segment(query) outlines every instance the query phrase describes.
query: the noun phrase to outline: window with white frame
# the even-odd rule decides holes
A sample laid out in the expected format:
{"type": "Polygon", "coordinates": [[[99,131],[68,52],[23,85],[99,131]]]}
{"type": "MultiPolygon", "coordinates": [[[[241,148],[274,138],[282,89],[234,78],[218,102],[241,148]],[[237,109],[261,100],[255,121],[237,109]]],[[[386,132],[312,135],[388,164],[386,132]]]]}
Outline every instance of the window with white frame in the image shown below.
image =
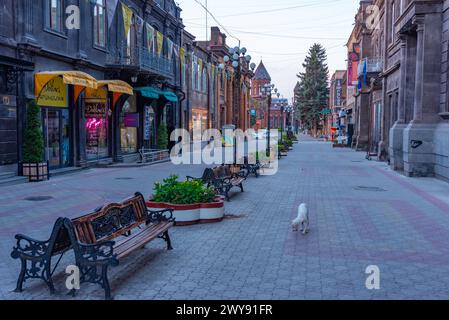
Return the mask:
{"type": "Polygon", "coordinates": [[[96,0],[96,3],[94,7],[94,17],[93,15],[94,21],[93,25],[94,33],[94,44],[99,47],[106,48],[106,29],[107,31],[106,24],[106,0],[96,0]]]}
{"type": "Polygon", "coordinates": [[[48,30],[60,33],[64,32],[63,25],[63,17],[64,13],[63,9],[64,1],[62,0],[46,0],[45,3],[46,7],[45,8],[45,26],[48,30]]]}

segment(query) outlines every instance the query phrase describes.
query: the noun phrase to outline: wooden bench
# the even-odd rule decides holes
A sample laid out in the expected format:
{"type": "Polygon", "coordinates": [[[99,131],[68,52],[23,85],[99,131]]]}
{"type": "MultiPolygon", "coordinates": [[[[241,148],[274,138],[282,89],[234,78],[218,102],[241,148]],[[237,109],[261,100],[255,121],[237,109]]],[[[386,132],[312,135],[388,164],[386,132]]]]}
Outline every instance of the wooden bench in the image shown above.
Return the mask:
{"type": "Polygon", "coordinates": [[[154,212],[147,209],[143,195],[137,192],[135,196],[119,204],[110,204],[90,214],[72,220],[66,219],[65,224],[72,242],[76,260],[76,264],[80,269],[80,282],[100,284],[105,291],[105,298],[108,300],[112,299],[110,287],[107,274],[109,266],[117,266],[120,260],[157,238],[161,238],[166,241],[168,250],[172,250],[171,242],[168,230],[176,223],[171,209],[154,212]]]}
{"type": "Polygon", "coordinates": [[[186,177],[187,181],[192,181],[197,180],[195,181],[200,181],[204,184],[208,186],[211,186],[213,182],[213,180],[215,176],[212,168],[206,168],[203,173],[202,177],[198,178],[190,176],[188,176],[186,177]]]}
{"type": "Polygon", "coordinates": [[[58,218],[54,225],[49,239],[45,241],[38,240],[19,234],[14,237],[17,241],[11,255],[12,259],[21,259],[21,269],[19,275],[15,292],[23,292],[23,282],[29,279],[40,279],[44,281],[48,287],[52,295],[56,292],[52,280],[52,276],[62,257],[66,252],[72,248],[71,242],[67,230],[64,226],[64,218],[58,218]],[[58,261],[52,270],[52,258],[56,256],[60,256],[58,261]]]}
{"type": "Polygon", "coordinates": [[[241,192],[244,192],[243,183],[246,179],[246,173],[238,168],[234,170],[228,165],[223,165],[213,169],[214,177],[212,181],[212,184],[218,194],[225,196],[226,200],[230,202],[229,194],[230,190],[235,187],[239,187],[241,190],[241,192]]]}
{"type": "Polygon", "coordinates": [[[246,179],[249,175],[253,174],[257,179],[260,175],[261,165],[260,161],[256,161],[255,163],[250,163],[249,159],[246,155],[243,159],[243,164],[239,167],[246,172],[246,179]]]}

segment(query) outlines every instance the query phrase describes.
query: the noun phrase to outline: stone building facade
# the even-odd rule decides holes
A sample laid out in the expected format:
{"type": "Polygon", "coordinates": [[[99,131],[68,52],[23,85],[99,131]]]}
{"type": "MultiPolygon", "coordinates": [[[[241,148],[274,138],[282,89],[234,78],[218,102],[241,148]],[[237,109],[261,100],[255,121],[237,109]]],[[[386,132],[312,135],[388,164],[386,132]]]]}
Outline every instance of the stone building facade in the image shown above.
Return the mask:
{"type": "Polygon", "coordinates": [[[75,166],[83,167],[103,161],[135,161],[140,147],[152,147],[156,144],[157,127],[164,121],[170,130],[180,125],[179,101],[182,96],[179,67],[172,50],[180,47],[184,26],[180,16],[181,10],[173,0],[142,1],[136,0],[111,1],[107,0],[87,1],[63,0],[23,1],[1,0],[0,5],[0,48],[1,90],[0,131],[4,130],[0,143],[0,164],[16,164],[21,161],[26,105],[30,100],[42,98],[42,93],[50,84],[58,86],[62,93],[60,98],[66,104],[56,106],[51,103],[40,103],[41,109],[45,147],[45,157],[53,169],[75,166]],[[111,85],[106,85],[105,94],[93,109],[90,94],[86,87],[69,84],[69,72],[82,72],[82,76],[96,80],[119,80],[136,90],[131,94],[114,95],[111,85]],[[39,77],[56,71],[61,72],[41,88],[36,85],[39,77]],[[78,29],[69,17],[79,10],[81,21],[78,29]]]}
{"type": "MultiPolygon", "coordinates": [[[[449,180],[449,121],[448,82],[449,0],[374,0],[360,2],[359,15],[364,12],[368,12],[368,16],[361,20],[364,37],[369,38],[366,42],[369,47],[368,51],[363,50],[361,44],[359,74],[359,94],[367,93],[369,110],[366,114],[357,110],[356,125],[359,137],[364,135],[363,127],[367,127],[369,151],[376,153],[381,160],[387,160],[393,168],[409,176],[435,176],[449,180]],[[374,10],[365,11],[370,5],[374,10]]],[[[363,103],[356,106],[359,110],[363,103]]]]}
{"type": "Polygon", "coordinates": [[[271,84],[272,79],[262,60],[256,69],[252,82],[251,94],[253,115],[255,119],[255,124],[257,128],[268,128],[268,101],[262,91],[262,88],[267,85],[271,84]]]}

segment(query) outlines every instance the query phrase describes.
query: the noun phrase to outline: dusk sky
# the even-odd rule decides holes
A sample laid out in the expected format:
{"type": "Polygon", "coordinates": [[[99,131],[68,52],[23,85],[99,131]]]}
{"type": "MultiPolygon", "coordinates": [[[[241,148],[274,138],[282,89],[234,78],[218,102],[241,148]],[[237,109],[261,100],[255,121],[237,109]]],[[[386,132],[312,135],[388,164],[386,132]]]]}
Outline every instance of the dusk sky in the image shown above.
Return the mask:
{"type": "MultiPolygon", "coordinates": [[[[238,45],[238,41],[232,38],[231,35],[241,40],[241,46],[246,48],[256,64],[263,60],[275,83],[284,97],[291,99],[293,95],[293,89],[297,81],[296,74],[302,70],[302,64],[308,50],[315,42],[320,43],[327,49],[330,74],[335,70],[345,68],[346,52],[345,44],[350,35],[359,1],[355,0],[279,0],[275,1],[261,0],[208,0],[208,9],[228,32],[221,28],[223,32],[228,33],[228,45],[233,46],[238,45]]],[[[195,0],[179,0],[178,3],[183,10],[182,15],[187,30],[196,36],[198,40],[203,40],[206,36],[206,12],[195,0]]],[[[209,15],[208,22],[209,27],[218,25],[209,15]]],[[[197,0],[204,4],[207,0],[197,0]]]]}

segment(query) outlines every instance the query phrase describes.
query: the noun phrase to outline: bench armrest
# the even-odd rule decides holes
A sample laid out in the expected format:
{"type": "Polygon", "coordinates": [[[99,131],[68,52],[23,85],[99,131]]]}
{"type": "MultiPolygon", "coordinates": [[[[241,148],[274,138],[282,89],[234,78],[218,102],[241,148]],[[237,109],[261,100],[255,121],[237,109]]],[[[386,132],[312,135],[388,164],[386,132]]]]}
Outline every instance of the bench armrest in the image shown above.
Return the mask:
{"type": "Polygon", "coordinates": [[[213,184],[216,185],[229,184],[232,179],[232,176],[226,176],[222,177],[215,177],[213,180],[213,184]]]}
{"type": "Polygon", "coordinates": [[[246,181],[246,179],[248,176],[247,170],[241,170],[240,172],[236,173],[235,172],[232,176],[232,178],[244,178],[246,181]]]}
{"type": "Polygon", "coordinates": [[[167,209],[165,210],[156,211],[148,210],[148,216],[147,223],[170,222],[175,222],[175,218],[173,216],[174,209],[167,209]]]}
{"type": "Polygon", "coordinates": [[[17,241],[16,245],[11,253],[11,257],[14,259],[18,259],[22,255],[26,257],[35,258],[44,256],[47,252],[49,244],[49,241],[40,241],[29,237],[24,235],[19,234],[14,237],[17,241]]]}
{"type": "Polygon", "coordinates": [[[80,263],[82,266],[105,265],[117,266],[119,263],[114,253],[114,249],[115,241],[103,241],[95,244],[83,244],[77,241],[77,247],[75,251],[77,259],[81,259],[80,263]]]}

